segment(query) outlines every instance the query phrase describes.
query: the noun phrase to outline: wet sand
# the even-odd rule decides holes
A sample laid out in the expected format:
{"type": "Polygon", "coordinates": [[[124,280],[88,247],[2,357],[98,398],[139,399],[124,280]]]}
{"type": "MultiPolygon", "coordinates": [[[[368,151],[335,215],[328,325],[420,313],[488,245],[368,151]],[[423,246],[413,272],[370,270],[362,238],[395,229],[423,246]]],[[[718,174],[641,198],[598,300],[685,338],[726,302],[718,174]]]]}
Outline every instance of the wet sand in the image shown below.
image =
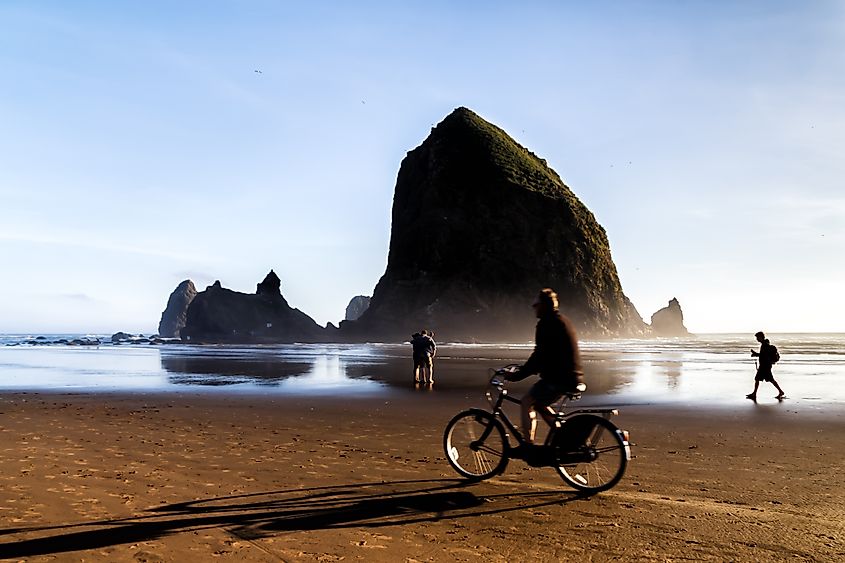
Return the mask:
{"type": "Polygon", "coordinates": [[[442,452],[442,431],[451,416],[464,407],[482,404],[477,393],[407,392],[381,397],[342,399],[250,395],[9,393],[0,398],[0,558],[34,561],[207,561],[212,560],[281,561],[457,561],[608,560],[643,561],[706,560],[722,561],[841,560],[845,555],[845,481],[841,469],[845,460],[845,418],[840,407],[819,410],[770,401],[741,408],[635,405],[623,407],[617,423],[631,432],[635,456],[623,481],[615,489],[590,498],[577,497],[552,471],[512,461],[503,475],[480,484],[467,484],[452,471],[442,452]]]}

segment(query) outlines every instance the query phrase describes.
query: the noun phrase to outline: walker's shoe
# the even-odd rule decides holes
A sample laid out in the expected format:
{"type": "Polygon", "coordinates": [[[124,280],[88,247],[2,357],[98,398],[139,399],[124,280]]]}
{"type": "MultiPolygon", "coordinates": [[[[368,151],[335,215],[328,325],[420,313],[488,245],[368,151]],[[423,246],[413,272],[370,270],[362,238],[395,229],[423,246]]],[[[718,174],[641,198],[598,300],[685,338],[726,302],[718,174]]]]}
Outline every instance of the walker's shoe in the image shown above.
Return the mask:
{"type": "Polygon", "coordinates": [[[749,399],[756,401],[756,394],[752,394],[754,393],[746,395],[746,398],[749,399]]]}
{"type": "Polygon", "coordinates": [[[779,400],[786,398],[786,395],[783,393],[779,394],[775,397],[775,398],[779,400]]]}

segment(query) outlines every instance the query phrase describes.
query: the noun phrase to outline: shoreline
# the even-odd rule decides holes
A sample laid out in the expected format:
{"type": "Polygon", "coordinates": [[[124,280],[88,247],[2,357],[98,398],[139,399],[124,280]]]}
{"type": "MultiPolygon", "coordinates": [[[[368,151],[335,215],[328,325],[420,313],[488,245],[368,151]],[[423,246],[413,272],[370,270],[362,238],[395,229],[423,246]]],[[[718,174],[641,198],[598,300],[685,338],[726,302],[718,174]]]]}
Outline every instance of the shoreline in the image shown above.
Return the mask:
{"type": "MultiPolygon", "coordinates": [[[[0,392],[119,393],[201,393],[255,396],[261,394],[307,396],[388,396],[408,392],[411,374],[409,346],[405,345],[379,345],[331,346],[316,345],[267,347],[106,346],[94,349],[79,347],[0,347],[0,392]]],[[[617,404],[636,404],[728,406],[743,409],[748,403],[745,397],[753,388],[754,364],[744,342],[724,339],[697,344],[667,341],[658,345],[629,342],[600,347],[584,346],[582,359],[587,387],[583,402],[605,401],[617,404]]],[[[824,410],[837,406],[845,408],[845,389],[840,382],[845,373],[845,361],[840,353],[842,342],[834,338],[809,342],[799,339],[791,341],[777,367],[776,376],[789,398],[783,405],[804,410],[824,410]]],[[[489,377],[488,370],[512,363],[524,363],[532,347],[459,346],[441,345],[435,363],[436,393],[459,393],[480,397],[489,377]]],[[[760,389],[760,405],[771,403],[766,384],[760,389]]],[[[514,392],[523,392],[529,383],[513,385],[514,392]]]]}

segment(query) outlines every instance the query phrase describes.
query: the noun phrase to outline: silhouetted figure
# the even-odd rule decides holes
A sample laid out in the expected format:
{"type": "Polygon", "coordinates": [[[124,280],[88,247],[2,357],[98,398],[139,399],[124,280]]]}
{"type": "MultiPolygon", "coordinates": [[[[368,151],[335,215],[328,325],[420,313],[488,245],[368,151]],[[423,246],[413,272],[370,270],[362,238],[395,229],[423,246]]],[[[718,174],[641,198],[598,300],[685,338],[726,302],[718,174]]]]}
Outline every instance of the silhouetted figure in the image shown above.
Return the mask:
{"type": "Polygon", "coordinates": [[[428,330],[423,329],[420,333],[414,333],[410,341],[413,348],[414,378],[414,383],[433,383],[433,364],[432,360],[436,353],[436,345],[428,330]],[[426,374],[428,374],[428,381],[426,381],[426,374]]]}
{"type": "Polygon", "coordinates": [[[420,370],[422,369],[421,362],[421,354],[423,341],[422,340],[422,335],[419,331],[411,335],[410,342],[412,346],[413,372],[414,383],[420,383],[420,370]]]}
{"type": "Polygon", "coordinates": [[[426,347],[424,352],[428,358],[428,361],[426,367],[428,374],[428,379],[427,383],[433,385],[434,381],[433,376],[433,360],[436,354],[436,343],[434,339],[434,332],[430,330],[423,330],[423,334],[426,339],[426,347]]]}
{"type": "Polygon", "coordinates": [[[759,358],[759,363],[755,377],[754,391],[745,397],[756,401],[756,396],[759,385],[761,381],[766,381],[772,383],[777,389],[779,393],[775,398],[778,399],[783,399],[786,395],[774,378],[772,372],[772,366],[780,358],[776,349],[765,336],[762,331],[755,334],[757,341],[761,343],[759,352],[751,350],[751,356],[759,358]]]}
{"type": "Polygon", "coordinates": [[[554,421],[554,414],[549,407],[561,398],[566,392],[575,390],[576,386],[582,382],[583,376],[580,365],[580,354],[576,334],[570,320],[559,312],[557,295],[552,289],[546,288],[541,291],[533,305],[538,321],[536,326],[535,349],[524,365],[507,378],[512,381],[518,381],[538,372],[540,379],[521,400],[521,417],[523,434],[528,444],[533,444],[536,431],[536,411],[551,425],[554,421]]]}

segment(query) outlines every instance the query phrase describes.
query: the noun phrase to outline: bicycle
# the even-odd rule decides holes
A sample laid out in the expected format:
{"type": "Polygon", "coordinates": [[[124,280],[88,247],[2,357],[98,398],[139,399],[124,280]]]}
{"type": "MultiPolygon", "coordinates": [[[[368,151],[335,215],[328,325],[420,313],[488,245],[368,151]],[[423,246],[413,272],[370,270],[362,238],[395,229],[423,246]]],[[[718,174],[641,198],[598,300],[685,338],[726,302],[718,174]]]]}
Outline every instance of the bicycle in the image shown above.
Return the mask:
{"type": "Polygon", "coordinates": [[[550,410],[554,422],[542,446],[530,446],[503,410],[504,401],[521,404],[520,400],[510,396],[505,386],[507,374],[519,367],[513,364],[493,371],[486,394],[492,409],[470,408],[455,415],[447,425],[444,434],[444,449],[450,465],[462,476],[473,481],[480,481],[503,473],[516,448],[511,446],[508,432],[515,438],[521,450],[535,452],[524,460],[533,466],[552,466],[568,485],[583,493],[595,493],[610,489],[622,479],[631,456],[631,449],[628,432],[618,428],[609,419],[619,412],[615,409],[581,409],[565,412],[568,402],[580,399],[587,386],[582,383],[573,391],[565,393],[550,410]]]}

